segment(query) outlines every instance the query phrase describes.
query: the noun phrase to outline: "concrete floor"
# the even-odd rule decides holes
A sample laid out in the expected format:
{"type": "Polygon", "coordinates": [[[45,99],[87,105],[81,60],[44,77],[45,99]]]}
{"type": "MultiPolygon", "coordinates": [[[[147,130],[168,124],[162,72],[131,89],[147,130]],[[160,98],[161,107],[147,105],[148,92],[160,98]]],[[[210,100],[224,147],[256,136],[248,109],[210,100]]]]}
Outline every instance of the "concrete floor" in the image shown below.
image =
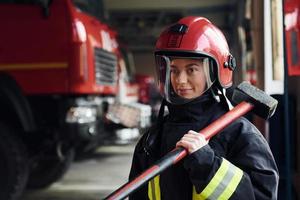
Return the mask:
{"type": "Polygon", "coordinates": [[[105,146],[98,149],[94,155],[74,162],[69,170],[64,177],[60,181],[55,183],[47,189],[35,191],[26,191],[24,195],[21,199],[24,200],[100,200],[125,183],[126,183],[130,168],[134,148],[134,144],[130,145],[118,146],[105,146]]]}

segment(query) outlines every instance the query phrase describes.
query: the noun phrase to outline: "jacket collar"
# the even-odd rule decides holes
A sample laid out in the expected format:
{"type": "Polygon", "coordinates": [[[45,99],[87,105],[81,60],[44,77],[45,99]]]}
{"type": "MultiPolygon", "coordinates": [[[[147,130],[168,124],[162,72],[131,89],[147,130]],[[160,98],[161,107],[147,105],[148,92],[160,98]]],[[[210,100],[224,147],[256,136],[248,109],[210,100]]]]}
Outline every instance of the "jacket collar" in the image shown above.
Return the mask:
{"type": "Polygon", "coordinates": [[[214,113],[207,113],[206,111],[217,103],[215,99],[208,93],[206,93],[188,103],[180,105],[175,105],[168,103],[167,102],[167,106],[169,111],[169,115],[168,117],[171,122],[187,122],[187,123],[200,121],[204,118],[202,117],[209,118],[211,117],[206,115],[211,115],[214,113]]]}

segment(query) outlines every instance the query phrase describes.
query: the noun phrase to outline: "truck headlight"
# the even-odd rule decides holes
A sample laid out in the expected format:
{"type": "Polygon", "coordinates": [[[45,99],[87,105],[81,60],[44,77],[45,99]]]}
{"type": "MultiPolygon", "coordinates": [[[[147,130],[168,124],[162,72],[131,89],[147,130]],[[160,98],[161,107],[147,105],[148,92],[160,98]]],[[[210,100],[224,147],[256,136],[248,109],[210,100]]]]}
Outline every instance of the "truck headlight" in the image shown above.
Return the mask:
{"type": "Polygon", "coordinates": [[[71,107],[68,111],[66,115],[66,122],[69,123],[80,123],[80,124],[84,123],[88,123],[95,122],[96,120],[96,110],[95,108],[85,107],[71,107]]]}

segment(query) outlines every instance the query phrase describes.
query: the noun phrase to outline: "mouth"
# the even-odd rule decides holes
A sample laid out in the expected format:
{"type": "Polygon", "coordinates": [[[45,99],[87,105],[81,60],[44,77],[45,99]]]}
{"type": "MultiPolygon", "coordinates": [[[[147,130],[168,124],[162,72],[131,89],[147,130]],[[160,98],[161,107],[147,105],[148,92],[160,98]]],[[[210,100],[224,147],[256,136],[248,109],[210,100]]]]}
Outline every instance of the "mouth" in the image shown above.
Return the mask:
{"type": "Polygon", "coordinates": [[[188,94],[194,90],[191,88],[179,88],[178,87],[177,92],[179,95],[183,95],[183,96],[188,94]]]}

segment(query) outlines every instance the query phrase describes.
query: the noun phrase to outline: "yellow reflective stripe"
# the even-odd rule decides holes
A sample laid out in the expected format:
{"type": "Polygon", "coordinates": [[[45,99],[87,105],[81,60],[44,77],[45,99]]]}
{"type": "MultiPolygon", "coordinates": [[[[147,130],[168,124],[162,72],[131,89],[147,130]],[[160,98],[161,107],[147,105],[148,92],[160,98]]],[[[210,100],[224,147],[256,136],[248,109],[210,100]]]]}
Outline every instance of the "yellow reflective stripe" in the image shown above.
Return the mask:
{"type": "Polygon", "coordinates": [[[209,197],[215,190],[219,184],[220,184],[223,179],[229,168],[230,163],[227,160],[223,159],[221,165],[212,179],[209,183],[200,194],[201,198],[198,199],[205,199],[209,197]]]}
{"type": "Polygon", "coordinates": [[[211,199],[216,200],[214,199],[223,200],[228,200],[234,192],[242,178],[243,174],[243,171],[229,162],[225,159],[223,158],[221,165],[216,173],[210,182],[203,191],[199,194],[196,191],[195,187],[193,185],[193,200],[200,200],[211,199]],[[223,174],[224,172],[225,170],[225,174],[223,174]]]}
{"type": "MultiPolygon", "coordinates": [[[[236,189],[241,180],[243,175],[243,171],[226,160],[227,159],[222,158],[222,162],[221,165],[215,174],[212,179],[202,192],[199,195],[196,191],[195,186],[193,186],[193,190],[192,199],[195,200],[202,200],[209,199],[216,200],[214,199],[221,200],[228,200],[236,189]]],[[[148,196],[150,200],[161,200],[161,194],[159,182],[159,175],[148,182],[148,196]]]]}
{"type": "Polygon", "coordinates": [[[155,194],[155,186],[154,179],[149,182],[150,183],[150,187],[149,194],[148,194],[150,198],[149,199],[153,200],[151,199],[155,200],[156,199],[155,194]]]}
{"type": "Polygon", "coordinates": [[[219,197],[218,200],[226,200],[230,198],[233,193],[236,189],[241,180],[243,175],[243,171],[240,169],[236,167],[235,175],[234,176],[231,180],[226,188],[223,192],[219,197]]]}
{"type": "Polygon", "coordinates": [[[195,186],[193,186],[193,189],[192,200],[205,200],[205,197],[203,197],[199,194],[197,192],[195,188],[195,186]]]}
{"type": "Polygon", "coordinates": [[[161,200],[161,196],[159,182],[159,175],[158,175],[148,182],[148,196],[150,200],[161,200]]]}
{"type": "Polygon", "coordinates": [[[3,70],[24,70],[39,69],[43,69],[66,68],[68,67],[68,63],[66,62],[42,62],[40,63],[22,63],[4,64],[0,64],[0,71],[3,70]]]}

